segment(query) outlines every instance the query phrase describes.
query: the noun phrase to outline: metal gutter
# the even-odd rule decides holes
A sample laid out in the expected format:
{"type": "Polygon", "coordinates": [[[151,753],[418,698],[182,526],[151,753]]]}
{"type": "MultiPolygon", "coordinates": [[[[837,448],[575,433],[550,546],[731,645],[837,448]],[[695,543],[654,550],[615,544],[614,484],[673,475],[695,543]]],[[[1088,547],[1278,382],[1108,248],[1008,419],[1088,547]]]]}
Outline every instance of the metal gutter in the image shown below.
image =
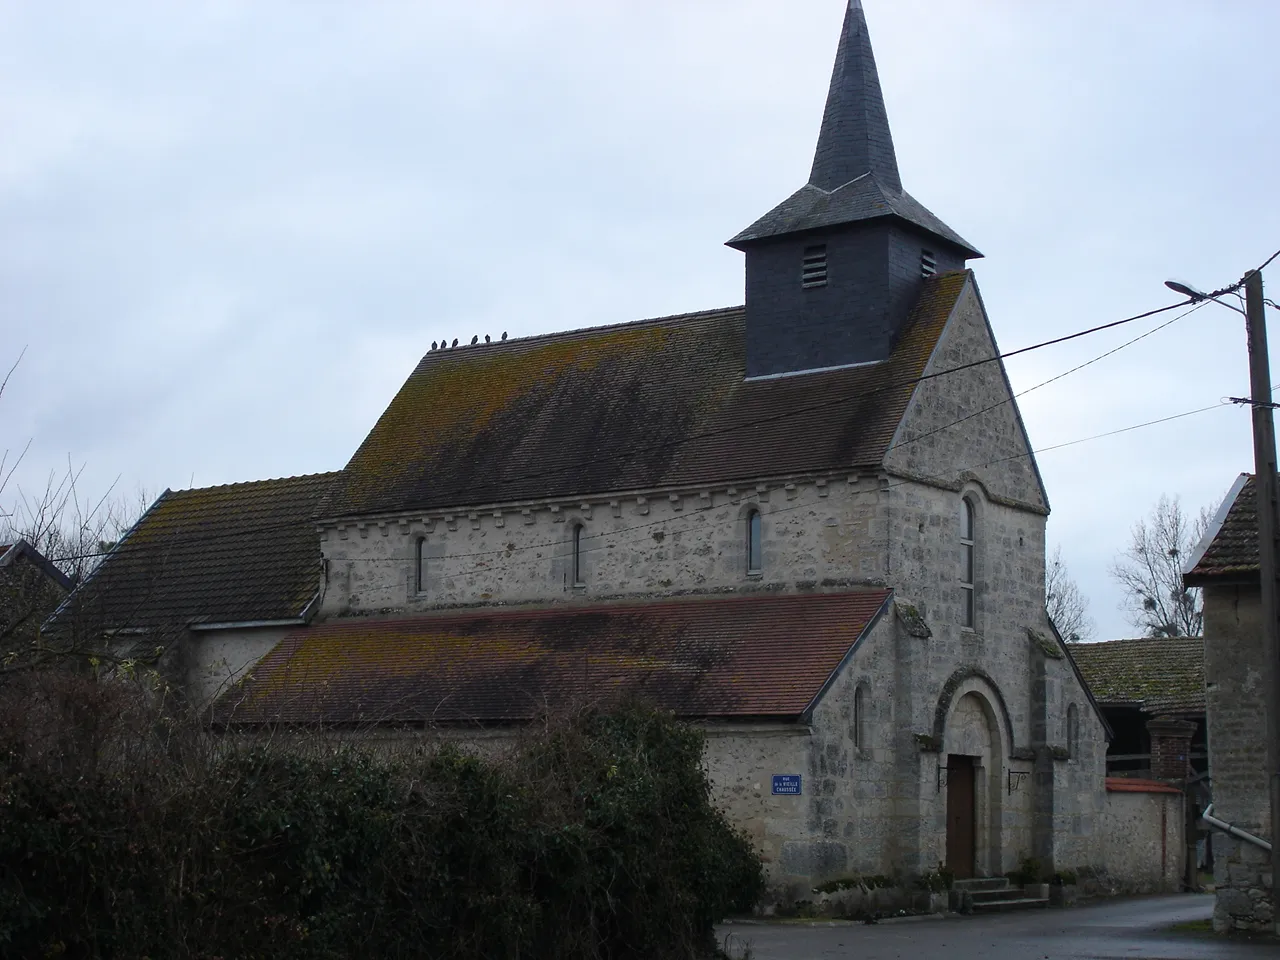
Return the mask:
{"type": "Polygon", "coordinates": [[[1272,844],[1235,826],[1212,815],[1213,804],[1211,803],[1202,813],[1201,818],[1205,823],[1212,827],[1258,847],[1268,852],[1272,852],[1272,844]]]}
{"type": "Polygon", "coordinates": [[[205,631],[296,626],[306,625],[307,620],[302,617],[269,620],[205,623],[193,623],[188,625],[188,629],[195,631],[205,631]]]}

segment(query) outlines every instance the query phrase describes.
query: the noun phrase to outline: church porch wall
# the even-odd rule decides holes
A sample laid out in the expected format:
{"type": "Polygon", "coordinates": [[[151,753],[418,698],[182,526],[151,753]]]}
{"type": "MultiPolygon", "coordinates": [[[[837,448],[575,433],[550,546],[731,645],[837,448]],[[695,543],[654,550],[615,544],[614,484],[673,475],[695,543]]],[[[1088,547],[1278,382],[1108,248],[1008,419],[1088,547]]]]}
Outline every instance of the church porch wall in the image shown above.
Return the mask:
{"type": "Polygon", "coordinates": [[[1057,718],[1056,729],[1051,725],[1048,746],[1053,756],[1054,800],[1051,843],[1053,863],[1056,869],[1080,871],[1103,863],[1105,859],[1107,794],[1104,787],[1106,774],[1106,735],[1101,723],[1065,659],[1054,664],[1063,677],[1057,687],[1061,702],[1050,707],[1050,716],[1057,718]],[[1076,705],[1079,728],[1075,745],[1071,745],[1066,726],[1069,706],[1076,705]]]}
{"type": "Polygon", "coordinates": [[[813,878],[818,881],[858,875],[892,875],[904,872],[903,844],[912,842],[911,831],[901,818],[915,818],[914,804],[904,803],[911,788],[901,780],[898,759],[896,713],[898,699],[895,687],[895,634],[901,628],[890,610],[863,639],[823,696],[813,713],[813,749],[808,759],[816,793],[809,804],[807,825],[812,835],[842,846],[846,852],[842,871],[813,878]]]}

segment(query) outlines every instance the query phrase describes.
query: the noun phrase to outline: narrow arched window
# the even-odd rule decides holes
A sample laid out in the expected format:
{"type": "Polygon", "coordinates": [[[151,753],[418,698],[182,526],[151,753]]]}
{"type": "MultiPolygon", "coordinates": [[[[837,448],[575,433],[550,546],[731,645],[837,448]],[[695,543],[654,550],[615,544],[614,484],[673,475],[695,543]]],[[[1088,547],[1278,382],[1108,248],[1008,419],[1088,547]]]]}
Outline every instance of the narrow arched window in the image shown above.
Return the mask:
{"type": "Polygon", "coordinates": [[[1079,712],[1076,704],[1071,703],[1067,711],[1067,746],[1068,756],[1073,759],[1077,757],[1079,748],[1079,712]]]}
{"type": "Polygon", "coordinates": [[[425,538],[420,537],[415,540],[414,577],[415,593],[420,594],[426,593],[427,579],[427,555],[425,538]]]}
{"type": "Polygon", "coordinates": [[[758,510],[752,509],[747,516],[746,528],[747,538],[747,573],[752,574],[762,573],[761,516],[758,510]]]}
{"type": "Polygon", "coordinates": [[[961,502],[960,527],[960,544],[961,562],[960,577],[962,626],[970,628],[975,627],[975,597],[974,593],[975,541],[976,536],[974,507],[970,499],[964,497],[961,502]]]}
{"type": "Polygon", "coordinates": [[[853,735],[855,749],[859,751],[867,750],[866,715],[866,709],[864,689],[860,684],[855,690],[853,709],[853,735]]]}
{"type": "Polygon", "coordinates": [[[572,548],[571,565],[572,585],[577,586],[585,585],[582,552],[582,537],[583,527],[580,523],[573,527],[572,536],[572,548]]]}

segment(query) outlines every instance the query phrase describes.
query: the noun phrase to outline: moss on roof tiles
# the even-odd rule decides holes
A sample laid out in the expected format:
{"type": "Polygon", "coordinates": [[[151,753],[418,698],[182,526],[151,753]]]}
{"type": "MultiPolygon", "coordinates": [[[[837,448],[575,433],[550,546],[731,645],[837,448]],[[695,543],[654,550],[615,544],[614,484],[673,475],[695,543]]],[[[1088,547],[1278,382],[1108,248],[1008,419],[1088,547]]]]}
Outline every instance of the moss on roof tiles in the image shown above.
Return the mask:
{"type": "Polygon", "coordinates": [[[504,722],[531,718],[548,709],[578,705],[620,692],[638,695],[687,716],[798,716],[810,705],[856,641],[883,610],[892,592],[879,588],[836,594],[736,596],[533,609],[440,612],[406,620],[335,619],[300,630],[279,643],[251,673],[214,705],[215,720],[228,723],[504,722]]]}
{"type": "Polygon", "coordinates": [[[52,626],[82,625],[94,630],[171,629],[194,622],[217,623],[298,618],[314,596],[319,586],[320,549],[313,518],[334,473],[322,474],[167,492],[160,497],[62,610],[52,626]]]}
{"type": "Polygon", "coordinates": [[[322,514],[338,517],[596,493],[880,464],[910,396],[913,378],[921,375],[969,274],[955,271],[926,281],[905,332],[888,360],[874,365],[772,380],[745,381],[743,309],[735,308],[428,353],[402,387],[333,486],[322,514]]]}
{"type": "Polygon", "coordinates": [[[1140,707],[1149,713],[1203,713],[1205,708],[1204,691],[1204,643],[1201,637],[1177,638],[1137,638],[1091,643],[1077,643],[1070,646],[1071,654],[1098,702],[1104,705],[1131,705],[1140,707]]]}
{"type": "Polygon", "coordinates": [[[1258,548],[1259,544],[1256,485],[1255,476],[1249,475],[1228,509],[1221,525],[1194,568],[1187,573],[1187,582],[1193,585],[1207,581],[1226,579],[1230,580],[1247,579],[1256,580],[1259,572],[1258,548]]]}

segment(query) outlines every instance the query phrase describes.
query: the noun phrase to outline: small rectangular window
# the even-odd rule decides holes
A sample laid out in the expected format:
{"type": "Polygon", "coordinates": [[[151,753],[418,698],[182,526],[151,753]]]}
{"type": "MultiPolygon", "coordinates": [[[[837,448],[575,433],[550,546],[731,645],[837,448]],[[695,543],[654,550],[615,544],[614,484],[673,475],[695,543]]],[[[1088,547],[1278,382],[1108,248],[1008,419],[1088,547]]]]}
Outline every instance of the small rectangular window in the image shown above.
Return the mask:
{"type": "Polygon", "coordinates": [[[416,540],[415,551],[415,570],[414,574],[415,592],[420,595],[425,593],[428,580],[427,575],[427,554],[425,546],[425,538],[420,537],[416,540]]]}
{"type": "Polygon", "coordinates": [[[929,250],[921,250],[921,273],[924,278],[930,278],[936,276],[937,272],[937,263],[936,258],[933,252],[929,250]]]}
{"type": "Polygon", "coordinates": [[[747,573],[762,573],[761,524],[761,517],[759,512],[754,510],[748,515],[747,532],[747,573]]]}
{"type": "Polygon", "coordinates": [[[573,529],[572,540],[572,585],[581,586],[585,585],[581,546],[582,533],[583,527],[577,524],[573,529]]]}
{"type": "Polygon", "coordinates": [[[960,579],[962,611],[961,609],[962,627],[974,628],[976,619],[974,586],[975,574],[975,520],[973,504],[965,497],[960,504],[960,543],[961,559],[960,579]]]}
{"type": "Polygon", "coordinates": [[[802,287],[806,288],[823,286],[827,285],[827,250],[825,244],[806,246],[803,253],[802,270],[802,287]]]}

